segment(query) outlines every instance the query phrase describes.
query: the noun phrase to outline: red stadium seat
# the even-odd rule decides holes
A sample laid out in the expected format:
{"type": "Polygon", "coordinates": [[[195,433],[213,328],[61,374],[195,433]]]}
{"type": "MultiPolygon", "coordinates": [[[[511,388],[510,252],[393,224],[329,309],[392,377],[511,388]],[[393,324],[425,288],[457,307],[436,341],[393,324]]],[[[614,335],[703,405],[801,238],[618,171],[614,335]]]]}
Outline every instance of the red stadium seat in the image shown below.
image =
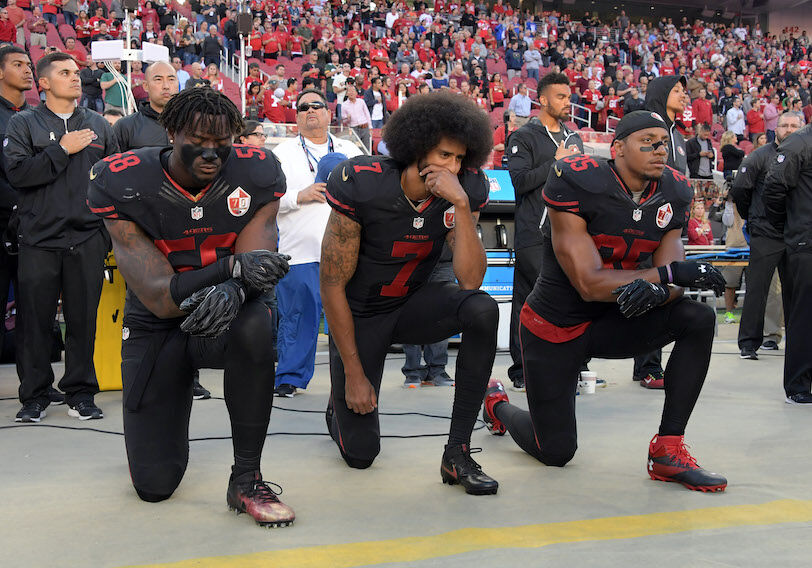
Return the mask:
{"type": "Polygon", "coordinates": [[[754,146],[750,141],[745,139],[738,143],[738,147],[746,153],[744,154],[748,154],[753,150],[754,146]]]}

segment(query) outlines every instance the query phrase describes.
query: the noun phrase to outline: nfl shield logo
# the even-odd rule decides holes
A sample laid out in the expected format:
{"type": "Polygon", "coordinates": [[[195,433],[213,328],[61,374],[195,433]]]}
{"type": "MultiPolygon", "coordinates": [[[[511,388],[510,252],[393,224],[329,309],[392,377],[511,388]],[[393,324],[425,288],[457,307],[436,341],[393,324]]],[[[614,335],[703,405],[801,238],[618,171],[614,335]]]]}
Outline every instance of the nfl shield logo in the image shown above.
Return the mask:
{"type": "Polygon", "coordinates": [[[416,217],[414,218],[413,219],[413,227],[416,229],[420,229],[423,227],[424,223],[424,218],[422,217],[416,217]]]}
{"type": "Polygon", "coordinates": [[[455,224],[455,210],[454,206],[452,206],[444,212],[444,216],[443,221],[446,228],[450,229],[454,228],[455,224]]]}
{"type": "Polygon", "coordinates": [[[669,223],[673,216],[673,211],[672,207],[670,203],[667,203],[658,208],[656,218],[656,223],[659,228],[665,228],[669,223]]]}
{"type": "Polygon", "coordinates": [[[781,163],[785,160],[785,156],[783,154],[779,154],[776,159],[777,163],[781,163]]]}
{"type": "Polygon", "coordinates": [[[203,208],[199,206],[198,206],[191,208],[191,218],[194,220],[198,220],[202,219],[203,215],[203,208]]]}
{"type": "Polygon", "coordinates": [[[251,196],[240,187],[237,187],[232,193],[228,195],[227,200],[228,209],[231,214],[238,217],[244,215],[250,207],[251,200],[251,196]]]}
{"type": "Polygon", "coordinates": [[[642,211],[639,209],[634,209],[632,217],[634,221],[640,221],[642,217],[642,211]]]}

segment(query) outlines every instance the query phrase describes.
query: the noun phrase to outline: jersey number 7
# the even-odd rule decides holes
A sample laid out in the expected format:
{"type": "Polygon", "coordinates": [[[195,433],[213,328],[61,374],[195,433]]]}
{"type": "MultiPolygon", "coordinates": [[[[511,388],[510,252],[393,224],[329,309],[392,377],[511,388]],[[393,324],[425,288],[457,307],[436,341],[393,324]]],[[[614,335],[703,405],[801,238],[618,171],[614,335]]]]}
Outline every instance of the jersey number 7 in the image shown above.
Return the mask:
{"type": "Polygon", "coordinates": [[[433,247],[433,242],[417,242],[394,241],[391,256],[394,258],[402,258],[408,255],[415,255],[415,257],[404,264],[390,284],[386,284],[381,287],[381,296],[392,297],[400,297],[405,296],[408,292],[410,287],[406,285],[408,280],[421,261],[429,255],[433,247]]]}

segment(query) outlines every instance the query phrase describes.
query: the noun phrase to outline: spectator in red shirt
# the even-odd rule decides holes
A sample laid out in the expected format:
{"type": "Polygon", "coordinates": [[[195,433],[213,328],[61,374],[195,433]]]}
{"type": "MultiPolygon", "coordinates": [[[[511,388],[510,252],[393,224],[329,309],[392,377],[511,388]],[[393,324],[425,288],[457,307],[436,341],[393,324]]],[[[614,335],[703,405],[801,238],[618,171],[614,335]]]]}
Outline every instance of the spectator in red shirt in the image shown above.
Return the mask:
{"type": "Polygon", "coordinates": [[[491,76],[491,80],[488,89],[491,108],[500,108],[504,106],[504,100],[507,95],[507,91],[499,73],[495,73],[491,76]]]}
{"type": "Polygon", "coordinates": [[[70,37],[65,39],[65,48],[64,52],[72,56],[80,67],[84,67],[88,65],[87,58],[85,52],[81,51],[76,48],[76,38],[70,37]]]}
{"type": "Polygon", "coordinates": [[[514,112],[508,110],[503,113],[503,122],[496,129],[494,133],[493,144],[493,169],[503,169],[502,165],[502,161],[504,154],[506,140],[517,128],[515,120],[516,116],[514,112]]]}
{"type": "Polygon", "coordinates": [[[88,46],[91,40],[91,33],[93,27],[88,18],[87,11],[81,10],[75,24],[76,36],[79,41],[86,47],[88,46]]]}
{"type": "Polygon", "coordinates": [[[8,11],[6,8],[0,8],[0,42],[14,43],[16,40],[16,26],[10,21],[8,11]]]}
{"type": "Polygon", "coordinates": [[[688,245],[713,245],[713,235],[711,227],[708,221],[705,217],[705,207],[702,199],[696,199],[692,207],[687,229],[688,237],[688,245]]]}
{"type": "Polygon", "coordinates": [[[762,112],[763,101],[760,99],[754,99],[751,108],[746,115],[746,119],[748,127],[750,141],[754,143],[759,135],[766,133],[765,124],[762,112]]]}
{"type": "Polygon", "coordinates": [[[263,103],[265,113],[265,117],[271,122],[277,125],[285,124],[285,108],[282,103],[285,95],[283,88],[278,88],[273,92],[269,90],[265,92],[263,103]]]}
{"type": "Polygon", "coordinates": [[[713,114],[711,102],[707,98],[707,92],[705,88],[700,88],[698,91],[698,97],[692,101],[691,106],[692,106],[694,121],[698,124],[712,124],[713,120],[713,114]]]}

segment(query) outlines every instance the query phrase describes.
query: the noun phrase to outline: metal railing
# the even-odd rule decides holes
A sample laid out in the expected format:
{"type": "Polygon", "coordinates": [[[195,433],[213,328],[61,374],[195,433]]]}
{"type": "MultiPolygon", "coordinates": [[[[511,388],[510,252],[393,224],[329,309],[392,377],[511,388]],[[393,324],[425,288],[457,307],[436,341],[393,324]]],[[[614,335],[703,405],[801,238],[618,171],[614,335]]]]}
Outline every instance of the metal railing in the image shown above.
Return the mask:
{"type": "Polygon", "coordinates": [[[571,102],[570,119],[577,124],[580,122],[584,123],[584,127],[590,127],[592,123],[592,111],[585,106],[575,103],[571,102]],[[585,118],[577,114],[575,110],[581,110],[587,112],[587,117],[585,118]]]}

